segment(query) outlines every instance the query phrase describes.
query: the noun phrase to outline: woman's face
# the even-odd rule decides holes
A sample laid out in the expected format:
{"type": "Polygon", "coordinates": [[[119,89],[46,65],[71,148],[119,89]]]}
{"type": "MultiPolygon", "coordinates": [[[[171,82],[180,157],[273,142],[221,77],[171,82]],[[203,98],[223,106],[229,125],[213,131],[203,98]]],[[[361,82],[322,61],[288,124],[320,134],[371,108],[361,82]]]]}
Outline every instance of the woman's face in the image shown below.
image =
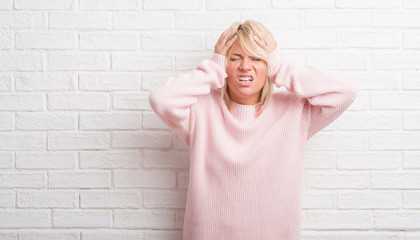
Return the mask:
{"type": "Polygon", "coordinates": [[[249,105],[253,105],[257,103],[262,88],[265,82],[267,71],[267,65],[265,61],[257,57],[248,56],[238,43],[233,49],[230,56],[227,60],[226,72],[228,76],[227,81],[230,95],[233,101],[240,104],[249,105]]]}

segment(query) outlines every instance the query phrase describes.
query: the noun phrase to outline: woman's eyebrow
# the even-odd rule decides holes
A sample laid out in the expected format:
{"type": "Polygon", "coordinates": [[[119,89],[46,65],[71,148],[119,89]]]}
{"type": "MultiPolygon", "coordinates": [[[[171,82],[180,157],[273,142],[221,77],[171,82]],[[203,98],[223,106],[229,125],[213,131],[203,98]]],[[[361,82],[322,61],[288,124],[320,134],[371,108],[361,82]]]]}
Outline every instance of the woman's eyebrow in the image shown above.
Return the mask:
{"type": "Polygon", "coordinates": [[[233,53],[233,55],[236,55],[242,57],[242,55],[237,53],[233,53]]]}

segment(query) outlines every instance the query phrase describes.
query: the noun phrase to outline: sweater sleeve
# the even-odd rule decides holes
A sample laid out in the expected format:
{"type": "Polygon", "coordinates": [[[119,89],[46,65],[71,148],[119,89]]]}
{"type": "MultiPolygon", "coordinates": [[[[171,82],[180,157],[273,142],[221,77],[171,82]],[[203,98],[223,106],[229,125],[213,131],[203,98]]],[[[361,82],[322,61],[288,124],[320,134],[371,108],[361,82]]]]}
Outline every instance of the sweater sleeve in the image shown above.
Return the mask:
{"type": "Polygon", "coordinates": [[[213,53],[211,60],[202,60],[195,70],[185,73],[181,73],[175,76],[171,76],[162,84],[151,90],[149,97],[149,102],[153,110],[162,121],[173,131],[181,137],[185,144],[189,147],[190,133],[194,126],[195,118],[195,105],[199,96],[209,94],[212,87],[218,88],[222,87],[227,76],[225,69],[225,56],[213,53]]]}
{"type": "Polygon", "coordinates": [[[270,60],[267,73],[270,81],[277,87],[284,87],[295,96],[296,100],[306,105],[309,109],[308,119],[309,125],[307,136],[307,140],[334,121],[337,118],[350,106],[356,97],[357,93],[357,89],[355,85],[346,80],[341,76],[334,76],[331,74],[327,74],[311,66],[300,66],[282,58],[280,50],[278,48],[270,54],[270,60]]]}

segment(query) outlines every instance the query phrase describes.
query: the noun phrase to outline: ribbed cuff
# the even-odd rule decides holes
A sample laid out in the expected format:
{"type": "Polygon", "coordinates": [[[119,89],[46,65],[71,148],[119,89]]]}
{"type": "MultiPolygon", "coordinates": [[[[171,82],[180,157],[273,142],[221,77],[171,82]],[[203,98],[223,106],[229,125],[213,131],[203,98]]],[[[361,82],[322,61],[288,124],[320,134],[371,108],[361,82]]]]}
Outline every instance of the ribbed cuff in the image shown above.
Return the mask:
{"type": "Polygon", "coordinates": [[[215,53],[214,52],[211,58],[212,62],[213,61],[217,64],[225,71],[226,67],[226,61],[225,56],[215,53]]]}

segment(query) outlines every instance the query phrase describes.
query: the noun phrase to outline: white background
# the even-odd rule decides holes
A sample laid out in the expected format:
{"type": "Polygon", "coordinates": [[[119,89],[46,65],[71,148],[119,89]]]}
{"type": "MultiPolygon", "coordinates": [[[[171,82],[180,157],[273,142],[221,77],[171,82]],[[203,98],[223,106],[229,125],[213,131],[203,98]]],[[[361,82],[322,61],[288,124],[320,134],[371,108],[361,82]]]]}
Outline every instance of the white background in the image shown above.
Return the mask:
{"type": "Polygon", "coordinates": [[[302,221],[303,239],[308,240],[320,239],[333,240],[411,240],[420,239],[420,53],[420,0],[270,0],[252,1],[194,0],[0,0],[0,239],[87,240],[97,239],[180,240],[187,192],[189,160],[187,151],[181,140],[168,129],[152,111],[148,102],[149,91],[172,75],[194,69],[202,59],[210,58],[219,35],[234,22],[249,19],[260,21],[271,30],[285,56],[299,63],[342,74],[359,87],[358,97],[348,110],[332,124],[311,139],[306,147],[302,221]]]}

